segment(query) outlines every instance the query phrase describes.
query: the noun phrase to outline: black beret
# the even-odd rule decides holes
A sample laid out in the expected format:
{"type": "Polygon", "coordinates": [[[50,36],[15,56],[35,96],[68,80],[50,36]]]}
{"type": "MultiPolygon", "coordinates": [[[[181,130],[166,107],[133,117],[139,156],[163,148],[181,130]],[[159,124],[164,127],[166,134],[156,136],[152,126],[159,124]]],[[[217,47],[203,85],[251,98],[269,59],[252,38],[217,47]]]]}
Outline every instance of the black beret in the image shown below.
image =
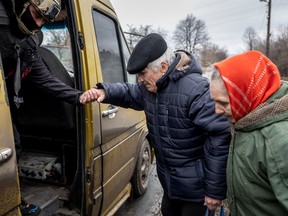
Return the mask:
{"type": "Polygon", "coordinates": [[[151,33],[140,40],[135,47],[128,61],[127,67],[127,71],[131,74],[135,74],[140,72],[146,68],[149,63],[157,59],[163,55],[167,49],[167,44],[164,39],[161,35],[155,33],[151,33]]]}

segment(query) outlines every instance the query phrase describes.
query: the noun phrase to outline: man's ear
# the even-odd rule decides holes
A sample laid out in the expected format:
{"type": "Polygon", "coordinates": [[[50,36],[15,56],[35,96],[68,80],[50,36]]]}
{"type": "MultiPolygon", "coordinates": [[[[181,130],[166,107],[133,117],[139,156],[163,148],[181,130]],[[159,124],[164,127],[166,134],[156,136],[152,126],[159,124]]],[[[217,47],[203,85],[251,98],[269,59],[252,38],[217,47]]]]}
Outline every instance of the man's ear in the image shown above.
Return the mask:
{"type": "Polygon", "coordinates": [[[161,73],[166,73],[168,69],[169,66],[168,63],[163,61],[162,63],[161,61],[161,73]]]}

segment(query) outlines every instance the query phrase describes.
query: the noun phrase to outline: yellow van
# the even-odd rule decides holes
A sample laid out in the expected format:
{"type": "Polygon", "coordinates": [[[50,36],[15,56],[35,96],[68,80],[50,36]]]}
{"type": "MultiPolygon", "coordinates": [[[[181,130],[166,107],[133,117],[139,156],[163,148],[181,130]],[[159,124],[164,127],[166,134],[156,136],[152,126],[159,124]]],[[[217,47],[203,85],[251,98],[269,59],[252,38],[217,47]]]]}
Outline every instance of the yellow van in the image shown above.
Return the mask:
{"type": "MultiPolygon", "coordinates": [[[[0,81],[0,215],[21,215],[19,208],[21,196],[31,203],[39,204],[42,210],[40,216],[61,215],[113,215],[131,194],[138,196],[142,195],[147,188],[152,157],[144,113],[107,104],[94,103],[77,107],[53,99],[43,95],[40,90],[33,89],[30,84],[23,81],[22,87],[25,103],[20,107],[17,119],[19,124],[19,131],[23,148],[23,154],[17,163],[16,158],[10,112],[3,71],[2,63],[0,63],[1,72],[0,81]]],[[[83,91],[91,88],[98,82],[136,82],[136,75],[129,75],[126,71],[126,64],[130,53],[116,15],[111,4],[108,0],[64,0],[67,16],[65,20],[55,22],[43,27],[42,31],[44,36],[39,52],[52,75],[56,77],[66,84],[83,91]]]]}

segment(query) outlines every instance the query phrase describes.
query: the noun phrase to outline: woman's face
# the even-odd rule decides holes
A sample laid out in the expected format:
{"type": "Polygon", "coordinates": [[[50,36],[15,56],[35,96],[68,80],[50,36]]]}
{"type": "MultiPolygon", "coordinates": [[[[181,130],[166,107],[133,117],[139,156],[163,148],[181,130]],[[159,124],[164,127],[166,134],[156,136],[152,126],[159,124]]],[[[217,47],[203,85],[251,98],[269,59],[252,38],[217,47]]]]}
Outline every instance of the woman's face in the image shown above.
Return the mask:
{"type": "Polygon", "coordinates": [[[210,86],[210,91],[211,97],[215,102],[215,113],[220,115],[222,114],[226,116],[231,123],[235,123],[236,121],[232,113],[231,106],[228,93],[225,86],[224,82],[221,77],[220,79],[213,80],[211,81],[210,86]]]}

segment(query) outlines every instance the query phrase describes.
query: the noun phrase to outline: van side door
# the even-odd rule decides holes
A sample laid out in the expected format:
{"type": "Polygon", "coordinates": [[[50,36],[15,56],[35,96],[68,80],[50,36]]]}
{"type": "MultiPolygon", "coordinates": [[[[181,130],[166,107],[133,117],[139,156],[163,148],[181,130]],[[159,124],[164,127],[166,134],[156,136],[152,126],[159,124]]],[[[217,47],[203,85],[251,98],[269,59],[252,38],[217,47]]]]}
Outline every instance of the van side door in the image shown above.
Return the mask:
{"type": "Polygon", "coordinates": [[[5,214],[14,215],[21,215],[20,211],[18,207],[20,203],[20,189],[18,177],[15,146],[14,143],[12,124],[9,105],[7,92],[6,89],[3,69],[2,65],[1,56],[0,57],[0,215],[7,215],[5,214]]]}
{"type": "MultiPolygon", "coordinates": [[[[86,201],[89,208],[87,211],[89,215],[112,215],[131,194],[131,179],[133,175],[137,160],[138,153],[146,133],[146,121],[144,112],[118,107],[111,104],[99,104],[96,102],[85,105],[86,125],[85,131],[86,165],[88,180],[86,186],[87,195],[86,201]]],[[[127,74],[126,69],[127,60],[130,54],[123,34],[119,25],[117,17],[110,2],[106,0],[75,0],[75,5],[77,21],[77,31],[79,35],[79,40],[82,45],[80,53],[82,66],[81,71],[83,78],[84,89],[89,89],[95,86],[99,82],[125,82],[136,83],[136,76],[127,74]]]]}
{"type": "MultiPolygon", "coordinates": [[[[101,122],[101,148],[103,155],[103,193],[102,214],[105,215],[109,212],[113,214],[117,202],[122,203],[129,197],[131,186],[130,182],[136,163],[138,146],[140,146],[143,129],[146,125],[144,113],[130,109],[121,108],[112,104],[100,104],[101,122]]],[[[100,10],[94,9],[93,14],[94,27],[97,40],[97,49],[99,54],[101,71],[102,79],[99,79],[100,82],[117,83],[115,82],[125,82],[136,83],[136,75],[129,75],[126,71],[126,64],[130,54],[122,32],[116,19],[111,15],[100,10]]]]}

